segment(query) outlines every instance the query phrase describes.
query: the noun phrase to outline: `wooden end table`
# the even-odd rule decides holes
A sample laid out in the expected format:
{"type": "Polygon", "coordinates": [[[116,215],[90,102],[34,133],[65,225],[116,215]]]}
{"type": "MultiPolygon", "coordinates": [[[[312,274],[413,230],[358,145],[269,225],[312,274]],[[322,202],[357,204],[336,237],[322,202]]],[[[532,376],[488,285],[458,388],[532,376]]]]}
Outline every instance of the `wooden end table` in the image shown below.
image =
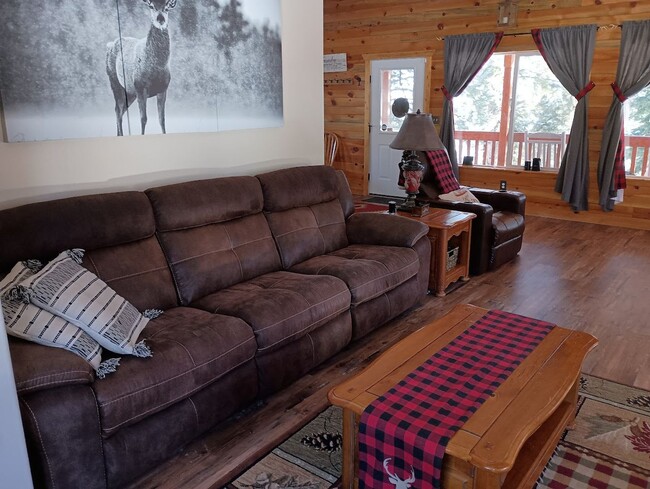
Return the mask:
{"type": "MultiPolygon", "coordinates": [[[[575,419],[581,365],[588,352],[596,346],[597,340],[587,333],[556,327],[549,334],[481,406],[452,438],[447,445],[443,462],[442,485],[445,489],[530,489],[548,461],[563,432],[575,419]]],[[[358,464],[358,425],[360,417],[367,406],[390,389],[485,314],[487,310],[469,305],[458,305],[447,315],[429,324],[392,346],[364,370],[332,389],[328,396],[331,403],[343,408],[343,489],[358,487],[358,481],[355,477],[358,464]]]]}
{"type": "Polygon", "coordinates": [[[434,292],[438,297],[446,296],[445,290],[450,284],[458,280],[469,281],[469,251],[471,240],[471,222],[476,216],[476,214],[445,209],[431,208],[428,214],[418,217],[405,212],[398,212],[399,215],[421,222],[429,226],[429,231],[427,235],[431,243],[431,266],[429,280],[429,289],[434,292]],[[447,270],[447,254],[449,241],[455,236],[459,237],[459,244],[458,259],[456,265],[447,270]]]}

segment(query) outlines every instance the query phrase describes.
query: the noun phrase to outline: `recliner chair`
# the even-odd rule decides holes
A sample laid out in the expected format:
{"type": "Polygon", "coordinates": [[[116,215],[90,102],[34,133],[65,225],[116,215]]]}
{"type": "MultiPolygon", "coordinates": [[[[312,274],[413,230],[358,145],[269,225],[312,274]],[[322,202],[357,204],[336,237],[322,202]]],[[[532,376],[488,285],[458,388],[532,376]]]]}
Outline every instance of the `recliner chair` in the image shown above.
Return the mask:
{"type": "Polygon", "coordinates": [[[473,213],[477,216],[472,222],[472,233],[470,249],[470,274],[477,275],[496,268],[516,257],[522,246],[525,226],[525,213],[526,197],[524,193],[513,191],[500,191],[470,187],[469,190],[479,199],[480,203],[452,202],[441,200],[437,197],[440,193],[433,175],[433,170],[425,153],[418,151],[418,157],[425,167],[419,194],[417,200],[428,203],[434,207],[473,213]]]}

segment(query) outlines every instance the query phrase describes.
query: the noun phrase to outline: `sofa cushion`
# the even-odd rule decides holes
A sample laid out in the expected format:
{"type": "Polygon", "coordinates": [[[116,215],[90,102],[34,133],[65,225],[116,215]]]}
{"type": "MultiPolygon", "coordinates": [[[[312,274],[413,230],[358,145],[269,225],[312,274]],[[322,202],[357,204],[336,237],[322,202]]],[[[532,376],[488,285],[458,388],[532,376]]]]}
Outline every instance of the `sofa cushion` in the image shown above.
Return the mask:
{"type": "Polygon", "coordinates": [[[330,252],[348,245],[344,216],[338,199],[329,202],[267,214],[267,219],[280,252],[283,267],[287,269],[296,264],[310,258],[330,252]]]}
{"type": "Polygon", "coordinates": [[[155,212],[160,240],[171,267],[181,303],[187,305],[200,298],[232,285],[281,268],[279,256],[267,222],[262,212],[262,194],[259,183],[254,177],[233,177],[184,183],[151,189],[147,191],[155,212]]]}
{"type": "Polygon", "coordinates": [[[118,371],[93,385],[97,395],[103,434],[107,436],[124,426],[130,425],[181,400],[186,398],[253,358],[256,348],[255,339],[250,327],[238,318],[209,313],[193,308],[178,307],[169,310],[149,323],[142,336],[156,354],[151,358],[143,359],[132,357],[123,357],[118,371]]]}
{"type": "Polygon", "coordinates": [[[152,188],[145,191],[153,207],[156,223],[156,229],[163,232],[194,228],[209,224],[227,221],[259,213],[262,209],[262,196],[259,182],[255,177],[247,176],[236,176],[192,181],[152,188]]]}
{"type": "Polygon", "coordinates": [[[76,247],[91,249],[136,241],[154,235],[155,228],[151,206],[144,194],[140,192],[119,192],[104,194],[83,196],[26,205],[0,211],[0,236],[11,236],[12,240],[4,240],[0,259],[0,272],[7,271],[19,260],[32,259],[49,260],[65,249],[76,247]]]}
{"type": "Polygon", "coordinates": [[[417,254],[412,248],[368,245],[352,245],[328,254],[315,257],[292,267],[291,271],[307,274],[322,275],[331,275],[339,278],[344,281],[350,290],[352,305],[357,305],[379,296],[398,286],[417,274],[420,266],[417,254]]]}
{"type": "Polygon", "coordinates": [[[329,167],[306,166],[280,170],[258,176],[262,186],[265,213],[279,250],[283,268],[287,269],[299,262],[343,247],[348,244],[343,210],[339,196],[339,187],[340,183],[335,170],[329,167]]]}
{"type": "Polygon", "coordinates": [[[264,197],[264,210],[268,212],[279,212],[299,207],[306,207],[339,198],[339,182],[334,169],[330,167],[320,166],[304,166],[278,170],[258,175],[264,197]]]}
{"type": "Polygon", "coordinates": [[[0,258],[0,275],[8,270],[17,260],[34,259],[49,261],[65,249],[82,248],[86,250],[84,265],[109,284],[121,295],[141,310],[152,308],[166,309],[177,305],[177,297],[170,271],[161,248],[155,236],[155,222],[152,207],[146,195],[141,192],[119,192],[83,196],[26,205],[0,211],[0,235],[13,237],[3,242],[0,258]]]}
{"type": "Polygon", "coordinates": [[[247,322],[252,328],[256,335],[258,351],[267,352],[278,348],[301,337],[349,309],[350,305],[350,294],[344,282],[332,276],[312,276],[286,272],[273,272],[230,287],[196,301],[191,305],[212,312],[236,316],[247,322]]]}
{"type": "Polygon", "coordinates": [[[156,237],[152,236],[138,241],[117,246],[112,246],[91,250],[87,249],[81,264],[95,274],[120,295],[128,300],[140,311],[148,309],[166,309],[177,306],[177,296],[173,283],[172,274],[156,237]]]}

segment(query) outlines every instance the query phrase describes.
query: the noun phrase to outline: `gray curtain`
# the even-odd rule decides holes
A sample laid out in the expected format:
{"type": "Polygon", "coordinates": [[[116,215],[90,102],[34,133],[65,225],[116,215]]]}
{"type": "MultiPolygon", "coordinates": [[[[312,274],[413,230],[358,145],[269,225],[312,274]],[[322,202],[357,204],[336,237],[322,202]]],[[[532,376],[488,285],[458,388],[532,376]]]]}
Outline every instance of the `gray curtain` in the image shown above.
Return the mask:
{"type": "Polygon", "coordinates": [[[460,95],[494,51],[502,37],[503,33],[483,33],[465,35],[445,36],[444,53],[444,84],[442,89],[445,96],[443,108],[440,132],[440,137],[448,152],[452,167],[457,178],[459,177],[458,163],[455,147],[454,115],[453,110],[453,97],[460,95]]]}
{"type": "Polygon", "coordinates": [[[551,29],[542,29],[533,31],[533,37],[549,67],[565,89],[578,99],[571,128],[569,141],[562,159],[556,183],[555,190],[562,194],[562,199],[570,204],[574,211],[588,210],[589,161],[588,148],[588,93],[594,86],[589,77],[592,65],[597,25],[585,25],[551,29]]]}
{"type": "Polygon", "coordinates": [[[616,154],[620,139],[623,116],[622,108],[624,100],[634,95],[650,84],[650,21],[623,22],[618,66],[615,84],[613,86],[615,93],[605,121],[597,172],[600,195],[599,203],[604,211],[612,211],[617,191],[614,175],[615,171],[616,154]]]}

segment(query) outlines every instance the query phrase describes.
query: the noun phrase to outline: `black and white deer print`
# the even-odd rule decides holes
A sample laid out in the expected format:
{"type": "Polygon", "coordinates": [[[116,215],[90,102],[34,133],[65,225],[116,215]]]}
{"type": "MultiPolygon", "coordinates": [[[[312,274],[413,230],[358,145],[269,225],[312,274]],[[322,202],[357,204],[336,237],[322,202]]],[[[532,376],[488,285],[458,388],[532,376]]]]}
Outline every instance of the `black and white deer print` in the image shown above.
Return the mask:
{"type": "Polygon", "coordinates": [[[129,37],[121,37],[107,44],[106,68],[115,100],[115,111],[118,137],[123,135],[122,118],[128,107],[137,99],[139,108],[141,124],[141,134],[144,134],[147,121],[147,99],[156,96],[159,122],[162,132],[166,134],[165,121],[165,106],[167,91],[171,78],[169,63],[170,55],[170,36],[168,30],[168,14],[176,5],[177,0],[143,0],[150,10],[151,26],[146,37],[140,39],[129,37]]]}

